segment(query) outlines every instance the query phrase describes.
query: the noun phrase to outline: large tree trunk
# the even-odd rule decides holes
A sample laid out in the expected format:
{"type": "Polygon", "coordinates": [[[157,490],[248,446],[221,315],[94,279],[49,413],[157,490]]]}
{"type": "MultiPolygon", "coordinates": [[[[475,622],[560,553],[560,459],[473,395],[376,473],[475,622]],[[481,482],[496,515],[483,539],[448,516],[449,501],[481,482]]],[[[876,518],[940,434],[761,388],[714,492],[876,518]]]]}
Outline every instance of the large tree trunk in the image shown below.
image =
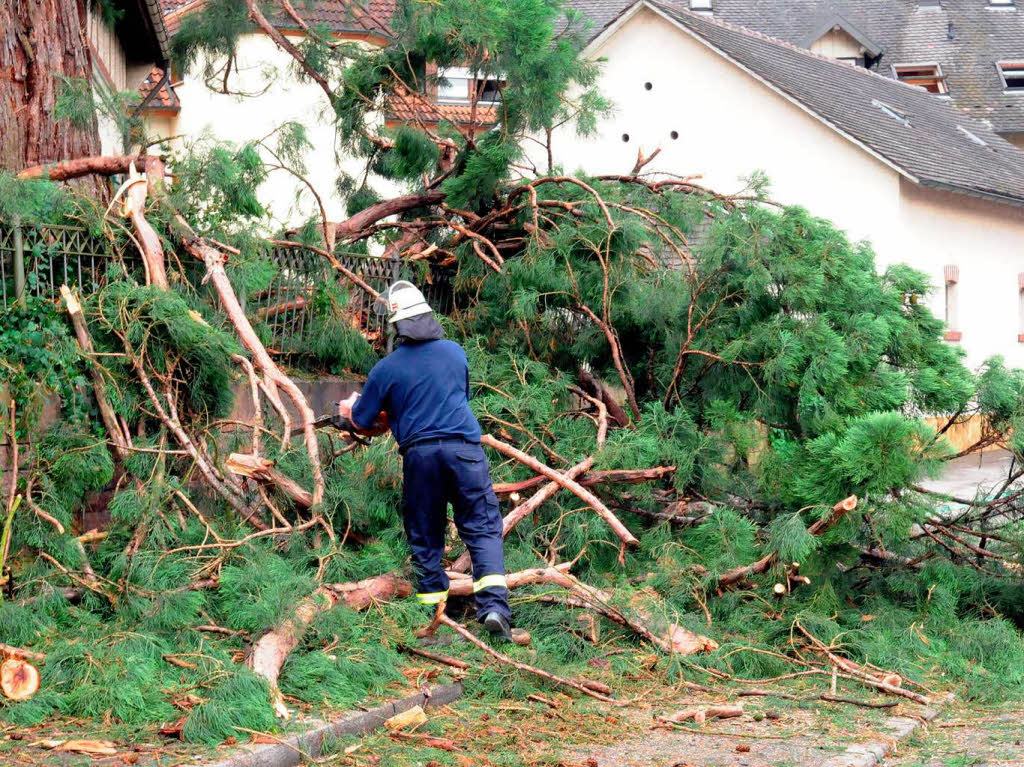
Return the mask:
{"type": "Polygon", "coordinates": [[[19,170],[29,166],[99,154],[100,145],[96,120],[86,129],[75,128],[66,120],[57,120],[53,115],[61,84],[60,77],[91,80],[92,63],[85,32],[87,15],[84,0],[3,0],[0,4],[0,167],[19,170]]]}

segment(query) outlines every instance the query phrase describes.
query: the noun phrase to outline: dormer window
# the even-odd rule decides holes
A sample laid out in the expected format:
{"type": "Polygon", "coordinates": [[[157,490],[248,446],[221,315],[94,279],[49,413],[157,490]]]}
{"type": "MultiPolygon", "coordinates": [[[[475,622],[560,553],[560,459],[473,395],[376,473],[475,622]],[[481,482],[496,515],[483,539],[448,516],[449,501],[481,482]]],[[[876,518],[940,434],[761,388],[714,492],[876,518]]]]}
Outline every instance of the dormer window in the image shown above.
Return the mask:
{"type": "Polygon", "coordinates": [[[706,12],[713,12],[713,0],[690,0],[690,9],[695,11],[706,12]]]}
{"type": "Polygon", "coordinates": [[[989,0],[988,5],[990,8],[1009,9],[1015,9],[1015,0],[989,0]]]}
{"type": "Polygon", "coordinates": [[[939,64],[894,64],[892,68],[893,76],[900,81],[923,88],[928,92],[939,95],[944,95],[948,94],[946,79],[939,64]]]}
{"type": "Polygon", "coordinates": [[[1024,91],[1024,60],[1017,60],[1015,61],[1001,61],[996,64],[997,69],[1003,84],[1004,89],[1010,91],[1024,91]]]}
{"type": "Polygon", "coordinates": [[[492,104],[501,100],[501,92],[504,82],[498,78],[491,76],[482,76],[464,67],[453,67],[438,70],[438,102],[470,103],[475,96],[478,102],[492,104]]]}

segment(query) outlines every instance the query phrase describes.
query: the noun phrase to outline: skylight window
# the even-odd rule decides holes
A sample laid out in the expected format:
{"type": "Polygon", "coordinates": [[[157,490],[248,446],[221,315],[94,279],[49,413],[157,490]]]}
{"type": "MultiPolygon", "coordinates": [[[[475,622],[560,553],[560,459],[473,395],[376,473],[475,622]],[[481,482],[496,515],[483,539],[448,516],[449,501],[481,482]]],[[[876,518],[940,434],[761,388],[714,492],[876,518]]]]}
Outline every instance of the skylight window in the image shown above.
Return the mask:
{"type": "Polygon", "coordinates": [[[997,62],[996,66],[1005,90],[1024,91],[1024,60],[1006,61],[997,62]]]}
{"type": "Polygon", "coordinates": [[[691,10],[700,11],[713,11],[713,0],[690,0],[689,6],[691,10]]]}
{"type": "Polygon", "coordinates": [[[889,105],[874,98],[871,103],[893,119],[901,123],[906,127],[910,127],[910,120],[908,115],[889,105]]]}
{"type": "Polygon", "coordinates": [[[989,145],[983,140],[970,131],[962,126],[957,125],[957,130],[963,134],[974,143],[982,147],[986,147],[989,145]]]}
{"type": "Polygon", "coordinates": [[[893,76],[900,81],[923,88],[928,92],[939,95],[949,94],[946,79],[939,64],[894,64],[892,68],[893,76]]]}

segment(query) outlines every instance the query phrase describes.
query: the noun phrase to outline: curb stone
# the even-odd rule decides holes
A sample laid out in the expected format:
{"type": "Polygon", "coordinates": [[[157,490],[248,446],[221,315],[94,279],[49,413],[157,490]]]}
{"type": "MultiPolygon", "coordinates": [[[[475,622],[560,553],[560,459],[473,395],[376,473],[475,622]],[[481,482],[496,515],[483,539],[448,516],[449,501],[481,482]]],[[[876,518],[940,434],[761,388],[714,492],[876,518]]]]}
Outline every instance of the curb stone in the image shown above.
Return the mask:
{"type": "Polygon", "coordinates": [[[251,744],[241,746],[242,752],[221,760],[204,763],[198,767],[294,767],[303,763],[304,756],[319,757],[325,737],[365,734],[382,726],[386,719],[419,705],[430,708],[447,704],[459,699],[463,693],[461,682],[443,685],[394,701],[389,702],[371,710],[352,715],[333,721],[312,720],[303,724],[308,728],[300,734],[285,738],[278,744],[251,744]]]}
{"type": "Polygon", "coordinates": [[[844,752],[821,763],[818,767],[876,767],[892,751],[895,744],[906,739],[924,724],[932,721],[940,712],[936,709],[925,709],[918,718],[900,717],[893,717],[886,720],[884,725],[889,731],[889,739],[870,741],[853,745],[844,752]]]}

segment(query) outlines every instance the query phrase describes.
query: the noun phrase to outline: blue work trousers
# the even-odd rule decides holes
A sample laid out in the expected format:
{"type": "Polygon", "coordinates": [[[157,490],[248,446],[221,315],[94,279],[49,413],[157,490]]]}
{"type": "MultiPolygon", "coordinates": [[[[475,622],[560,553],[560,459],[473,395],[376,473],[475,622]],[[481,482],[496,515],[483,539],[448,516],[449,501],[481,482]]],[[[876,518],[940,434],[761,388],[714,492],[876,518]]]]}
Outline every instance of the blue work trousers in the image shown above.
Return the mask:
{"type": "Polygon", "coordinates": [[[453,506],[455,525],[471,556],[477,612],[481,619],[492,610],[511,618],[505,577],[502,536],[502,520],[490,477],[488,463],[481,445],[457,439],[433,439],[415,443],[404,450],[403,473],[403,518],[417,581],[419,601],[424,604],[436,604],[447,598],[449,582],[441,563],[444,551],[448,502],[453,506]]]}

